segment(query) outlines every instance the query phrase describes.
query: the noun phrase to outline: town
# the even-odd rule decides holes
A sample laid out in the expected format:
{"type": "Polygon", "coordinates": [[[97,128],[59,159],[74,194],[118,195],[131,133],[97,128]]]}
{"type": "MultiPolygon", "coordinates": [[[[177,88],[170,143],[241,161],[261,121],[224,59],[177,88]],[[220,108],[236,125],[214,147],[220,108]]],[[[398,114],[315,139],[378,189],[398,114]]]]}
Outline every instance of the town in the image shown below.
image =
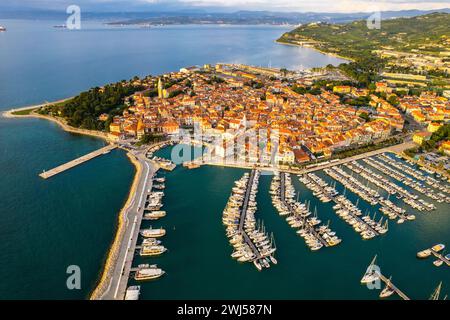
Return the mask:
{"type": "MultiPolygon", "coordinates": [[[[243,65],[219,64],[214,66],[190,67],[158,77],[132,80],[134,85],[146,88],[133,94],[125,99],[127,106],[122,114],[113,117],[109,125],[109,135],[116,141],[149,141],[154,138],[178,135],[181,130],[198,126],[205,137],[221,136],[225,143],[215,145],[215,156],[228,157],[227,146],[248,130],[265,133],[269,142],[265,146],[268,155],[275,154],[275,163],[293,166],[328,158],[341,153],[346,154],[365,146],[381,146],[385,143],[395,143],[401,141],[392,137],[404,138],[407,132],[406,124],[415,123],[418,129],[414,139],[418,144],[422,143],[421,137],[428,137],[450,119],[450,103],[448,99],[431,92],[424,92],[419,95],[396,94],[396,90],[385,82],[377,82],[374,91],[351,84],[341,85],[349,81],[323,81],[323,72],[292,72],[282,69],[256,67],[243,65]],[[270,145],[274,138],[279,143],[270,145]],[[319,87],[317,83],[325,83],[319,87]]],[[[253,157],[247,155],[245,161],[260,162],[262,157],[253,157]]],[[[100,114],[99,121],[108,121],[109,114],[100,114]]],[[[440,146],[445,152],[449,152],[447,141],[440,146]]]]}

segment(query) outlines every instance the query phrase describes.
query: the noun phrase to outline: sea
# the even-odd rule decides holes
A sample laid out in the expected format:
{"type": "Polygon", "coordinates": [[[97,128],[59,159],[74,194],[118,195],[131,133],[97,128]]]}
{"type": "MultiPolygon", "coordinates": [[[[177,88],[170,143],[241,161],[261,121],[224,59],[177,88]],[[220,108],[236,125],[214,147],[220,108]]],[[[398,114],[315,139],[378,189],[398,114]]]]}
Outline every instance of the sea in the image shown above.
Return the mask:
{"type": "MultiPolygon", "coordinates": [[[[297,178],[292,177],[301,199],[309,200],[316,205],[321,220],[330,220],[332,228],[344,240],[339,246],[312,253],[273,207],[268,192],[271,176],[261,176],[257,214],[276,239],[278,265],[259,272],[251,264],[241,264],[230,257],[232,249],[227,242],[221,216],[234,181],[241,177],[246,170],[216,167],[203,167],[192,170],[179,167],[165,175],[167,179],[164,202],[167,216],[153,225],[167,228],[164,244],[169,250],[161,257],[154,259],[136,259],[135,263],[157,263],[167,272],[162,279],[142,284],[142,299],[238,299],[243,298],[266,299],[377,299],[379,292],[360,285],[359,280],[375,253],[384,274],[393,276],[393,282],[414,298],[425,300],[441,280],[447,289],[450,281],[445,265],[437,269],[430,260],[421,261],[415,258],[416,251],[440,242],[450,244],[448,205],[437,204],[438,210],[418,216],[416,222],[393,225],[385,236],[366,242],[332,212],[331,205],[319,203],[297,178]]],[[[0,279],[0,299],[86,299],[97,283],[110,245],[115,234],[119,211],[127,199],[135,170],[122,150],[116,150],[47,180],[41,179],[37,174],[103,146],[104,142],[100,139],[65,132],[56,124],[39,119],[0,119],[0,279]]],[[[82,30],[69,30],[53,27],[65,21],[0,20],[7,32],[0,33],[0,111],[69,97],[89,88],[138,76],[155,75],[194,65],[222,62],[301,69],[341,63],[345,61],[309,49],[278,44],[274,41],[290,28],[285,26],[205,26],[201,25],[161,26],[148,28],[108,26],[99,21],[82,21],[82,30]]],[[[170,149],[160,150],[162,156],[170,156],[170,149]]],[[[362,210],[373,208],[361,201],[362,210]]]]}

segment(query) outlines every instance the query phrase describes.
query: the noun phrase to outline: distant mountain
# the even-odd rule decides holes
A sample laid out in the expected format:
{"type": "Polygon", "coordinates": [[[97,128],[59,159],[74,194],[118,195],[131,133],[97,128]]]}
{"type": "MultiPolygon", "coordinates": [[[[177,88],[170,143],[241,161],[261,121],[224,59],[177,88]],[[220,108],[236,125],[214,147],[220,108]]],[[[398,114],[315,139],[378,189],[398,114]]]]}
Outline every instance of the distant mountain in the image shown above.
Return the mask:
{"type": "Polygon", "coordinates": [[[305,24],[283,35],[278,41],[284,43],[297,44],[310,46],[325,52],[335,54],[354,59],[359,59],[371,56],[374,50],[379,50],[385,48],[392,50],[418,52],[425,51],[429,54],[438,54],[447,49],[450,35],[450,13],[434,13],[411,17],[393,18],[382,21],[380,29],[368,29],[366,19],[343,24],[317,23],[305,24]]]}
{"type": "MultiPolygon", "coordinates": [[[[82,12],[82,18],[89,20],[98,20],[110,22],[117,24],[188,24],[192,23],[225,24],[276,24],[274,25],[287,24],[294,25],[315,22],[342,23],[364,19],[372,14],[366,12],[354,13],[345,13],[283,12],[259,11],[214,12],[209,12],[202,10],[173,10],[171,11],[109,12],[82,12]]],[[[36,10],[18,11],[10,9],[8,10],[0,10],[0,19],[28,19],[59,20],[63,21],[68,15],[63,11],[36,10]]],[[[386,11],[381,13],[382,19],[389,19],[401,17],[409,17],[427,14],[433,12],[445,12],[450,13],[450,8],[430,11],[415,10],[393,11],[386,11]]]]}

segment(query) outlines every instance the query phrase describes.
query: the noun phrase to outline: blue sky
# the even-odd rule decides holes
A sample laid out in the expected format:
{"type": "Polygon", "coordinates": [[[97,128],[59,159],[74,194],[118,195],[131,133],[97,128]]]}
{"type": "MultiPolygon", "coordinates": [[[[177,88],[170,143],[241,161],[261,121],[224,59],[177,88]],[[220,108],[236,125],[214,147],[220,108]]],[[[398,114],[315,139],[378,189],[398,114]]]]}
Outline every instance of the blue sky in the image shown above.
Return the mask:
{"type": "Polygon", "coordinates": [[[43,9],[64,10],[69,4],[76,4],[86,11],[130,11],[153,10],[162,11],[165,9],[202,9],[210,11],[228,10],[226,11],[245,10],[297,11],[300,12],[310,11],[315,12],[372,12],[378,10],[407,10],[411,9],[430,10],[450,7],[450,0],[428,0],[424,1],[412,0],[321,0],[238,0],[119,0],[0,0],[0,9],[43,9]]]}

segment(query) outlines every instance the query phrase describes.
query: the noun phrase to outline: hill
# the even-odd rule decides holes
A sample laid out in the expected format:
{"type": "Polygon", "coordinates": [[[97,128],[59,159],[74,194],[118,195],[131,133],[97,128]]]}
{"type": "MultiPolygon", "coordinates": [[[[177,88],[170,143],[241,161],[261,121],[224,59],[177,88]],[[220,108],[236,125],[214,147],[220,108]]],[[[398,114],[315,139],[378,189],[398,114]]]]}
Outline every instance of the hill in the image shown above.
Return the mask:
{"type": "Polygon", "coordinates": [[[382,20],[380,29],[368,29],[366,19],[344,24],[312,23],[301,26],[282,35],[278,40],[278,42],[311,46],[322,51],[358,60],[373,55],[374,50],[386,49],[436,55],[440,52],[449,50],[450,32],[450,13],[432,13],[425,15],[408,18],[399,18],[387,20],[382,20]]]}

